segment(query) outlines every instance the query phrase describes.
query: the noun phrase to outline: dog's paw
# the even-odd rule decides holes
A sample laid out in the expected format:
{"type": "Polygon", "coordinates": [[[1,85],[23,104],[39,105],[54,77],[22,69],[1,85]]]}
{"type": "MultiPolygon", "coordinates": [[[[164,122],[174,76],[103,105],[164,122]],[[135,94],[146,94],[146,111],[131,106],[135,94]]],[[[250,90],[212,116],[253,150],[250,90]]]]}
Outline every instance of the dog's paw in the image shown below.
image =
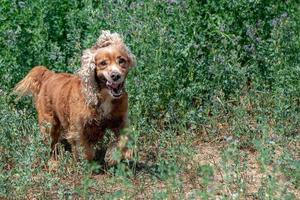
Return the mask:
{"type": "Polygon", "coordinates": [[[133,159],[133,155],[134,155],[133,149],[131,149],[125,148],[127,149],[123,149],[122,154],[122,160],[132,160],[133,159]]]}
{"type": "Polygon", "coordinates": [[[118,163],[118,160],[121,160],[119,159],[117,159],[117,153],[119,152],[117,152],[119,148],[118,147],[117,143],[113,143],[106,151],[105,155],[104,160],[107,166],[112,166],[118,163]]]}
{"type": "Polygon", "coordinates": [[[124,145],[119,143],[124,141],[120,141],[112,144],[107,150],[105,155],[104,160],[107,166],[111,166],[115,165],[121,161],[122,160],[131,160],[133,159],[134,151],[131,149],[130,149],[124,145]]]}

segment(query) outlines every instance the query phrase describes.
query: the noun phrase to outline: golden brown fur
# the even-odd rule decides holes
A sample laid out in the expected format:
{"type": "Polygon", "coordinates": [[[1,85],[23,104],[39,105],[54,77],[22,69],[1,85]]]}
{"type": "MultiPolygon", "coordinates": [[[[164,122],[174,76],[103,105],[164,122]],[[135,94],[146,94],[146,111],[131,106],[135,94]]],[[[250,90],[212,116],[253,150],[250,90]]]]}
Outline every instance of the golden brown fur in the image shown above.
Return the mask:
{"type": "Polygon", "coordinates": [[[41,131],[46,138],[50,135],[52,139],[51,146],[53,152],[57,144],[62,138],[66,138],[72,146],[73,155],[77,160],[77,145],[83,145],[86,159],[91,160],[94,158],[94,153],[93,146],[97,141],[102,139],[106,129],[111,129],[119,139],[121,129],[126,125],[128,106],[128,96],[124,89],[125,79],[129,70],[135,63],[135,59],[118,34],[107,31],[103,31],[96,44],[90,49],[84,51],[82,58],[82,65],[79,74],[55,73],[42,66],[38,66],[32,69],[28,74],[15,88],[15,92],[21,96],[29,94],[33,95],[35,100],[35,104],[38,114],[38,119],[41,131]]]}

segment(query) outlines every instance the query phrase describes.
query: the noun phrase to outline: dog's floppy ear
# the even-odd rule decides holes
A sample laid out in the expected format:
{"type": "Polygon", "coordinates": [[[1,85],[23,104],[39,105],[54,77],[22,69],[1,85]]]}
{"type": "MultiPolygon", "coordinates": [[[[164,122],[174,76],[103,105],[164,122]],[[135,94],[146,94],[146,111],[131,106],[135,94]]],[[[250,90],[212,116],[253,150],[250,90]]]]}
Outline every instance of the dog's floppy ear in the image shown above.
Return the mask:
{"type": "Polygon", "coordinates": [[[95,78],[95,71],[94,54],[92,50],[90,49],[88,49],[84,51],[82,56],[81,59],[81,67],[78,73],[81,78],[82,81],[83,91],[84,94],[88,105],[95,106],[98,104],[97,91],[97,84],[95,78]]]}
{"type": "Polygon", "coordinates": [[[132,53],[128,47],[124,45],[128,55],[129,59],[129,66],[132,67],[136,66],[136,58],[134,54],[132,53]]]}

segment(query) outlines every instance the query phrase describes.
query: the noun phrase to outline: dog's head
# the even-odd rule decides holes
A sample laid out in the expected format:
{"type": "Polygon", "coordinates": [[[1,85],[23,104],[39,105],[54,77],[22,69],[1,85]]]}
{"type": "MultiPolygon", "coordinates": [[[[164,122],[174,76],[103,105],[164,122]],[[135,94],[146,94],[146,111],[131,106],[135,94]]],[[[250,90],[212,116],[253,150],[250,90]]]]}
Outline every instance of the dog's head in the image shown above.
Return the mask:
{"type": "Polygon", "coordinates": [[[79,72],[83,85],[83,91],[86,96],[87,103],[91,105],[98,105],[98,99],[97,95],[99,91],[107,93],[113,97],[111,98],[120,98],[124,92],[124,88],[125,80],[129,70],[135,65],[135,57],[124,43],[122,39],[119,34],[115,33],[111,33],[108,31],[102,31],[102,33],[98,39],[95,45],[90,49],[84,50],[82,58],[82,66],[79,72]]]}

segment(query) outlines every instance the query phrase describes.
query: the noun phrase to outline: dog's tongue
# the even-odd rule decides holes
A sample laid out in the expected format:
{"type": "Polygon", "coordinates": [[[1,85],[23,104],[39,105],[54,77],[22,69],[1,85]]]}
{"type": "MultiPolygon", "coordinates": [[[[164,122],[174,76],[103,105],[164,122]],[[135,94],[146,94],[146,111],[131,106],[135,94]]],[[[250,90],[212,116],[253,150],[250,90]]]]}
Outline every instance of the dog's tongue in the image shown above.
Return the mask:
{"type": "Polygon", "coordinates": [[[119,85],[119,84],[112,83],[108,81],[107,84],[109,86],[114,89],[117,89],[119,85]]]}

